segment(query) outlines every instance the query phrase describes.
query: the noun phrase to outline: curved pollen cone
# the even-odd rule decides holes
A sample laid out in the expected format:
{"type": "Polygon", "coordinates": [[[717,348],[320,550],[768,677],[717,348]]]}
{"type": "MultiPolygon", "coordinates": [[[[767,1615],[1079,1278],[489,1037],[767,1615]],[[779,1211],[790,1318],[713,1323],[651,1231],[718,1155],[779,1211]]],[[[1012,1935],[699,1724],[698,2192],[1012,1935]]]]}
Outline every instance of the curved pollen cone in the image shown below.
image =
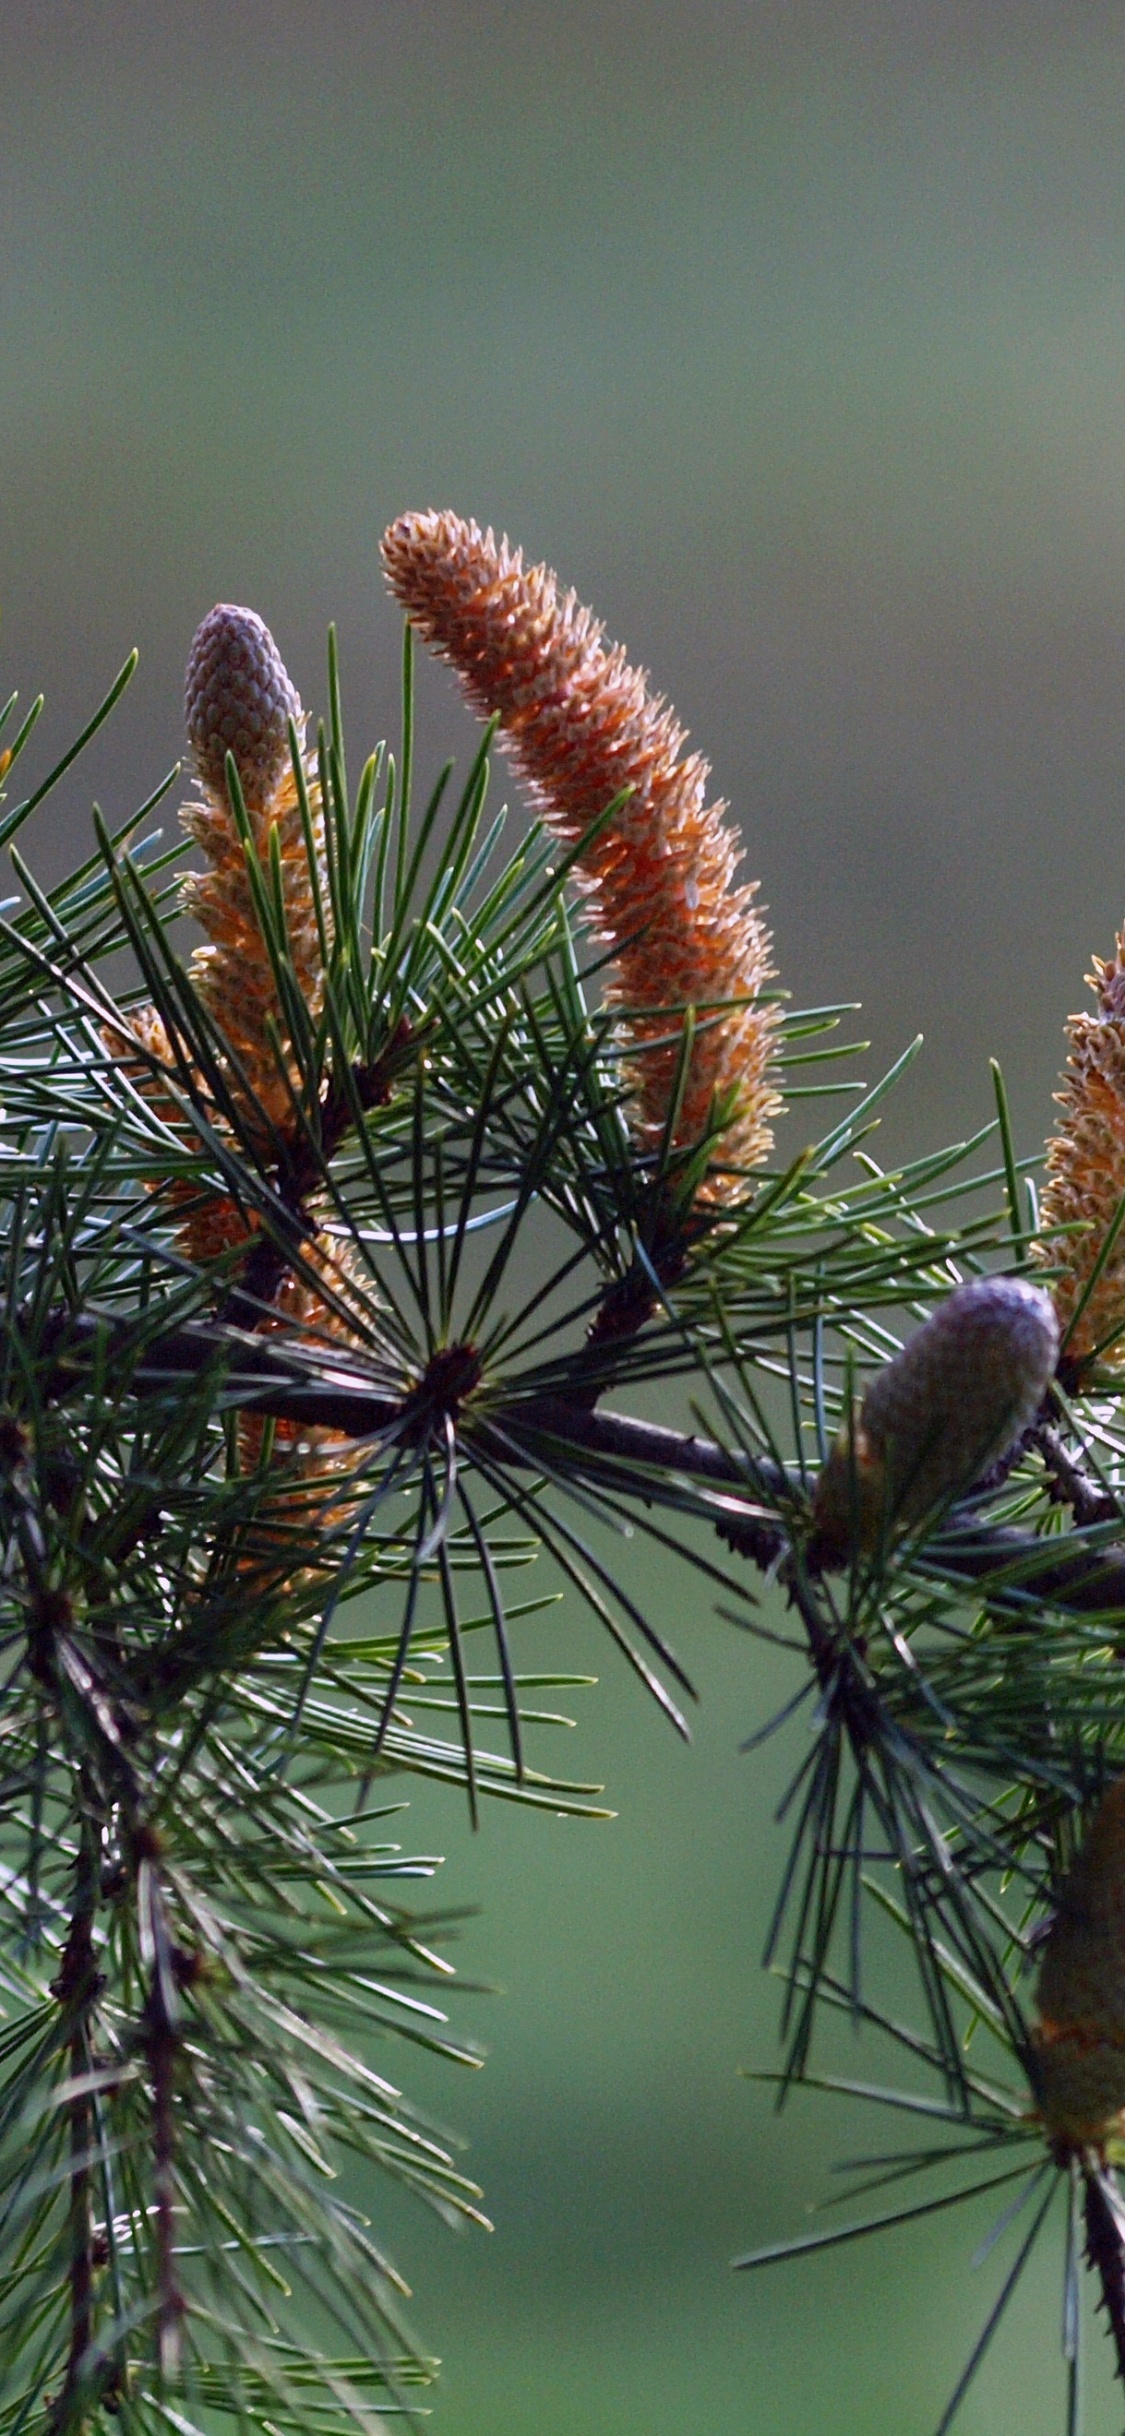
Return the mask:
{"type": "MultiPolygon", "coordinates": [[[[1036,1257],[1060,1272],[1049,1287],[1063,1332],[1069,1326],[1125,1195],[1125,932],[1120,933],[1113,961],[1096,960],[1090,984],[1097,994],[1098,1012],[1074,1014],[1067,1024],[1068,1055],[1062,1090],[1055,1096],[1064,1114],[1058,1132],[1047,1145],[1047,1181],[1039,1216],[1044,1235],[1060,1226],[1078,1230],[1040,1243],[1036,1257]]],[[[1066,1345],[1066,1359],[1078,1369],[1095,1358],[1108,1369],[1125,1369],[1125,1227],[1116,1240],[1066,1345]]]]}
{"type": "Polygon", "coordinates": [[[1125,2107],[1125,1781],[1122,1777],[1110,1789],[1101,1802],[1084,1845],[1059,1892],[1056,1915],[1046,1938],[1036,1995],[1041,2018],[1033,2036],[1038,2097],[1049,2139],[1064,2146],[1103,2145],[1125,2107]]]}
{"type": "Polygon", "coordinates": [[[817,1532],[828,1555],[875,1545],[884,1529],[905,1527],[965,1490],[1013,1444],[1034,1417],[1055,1369],[1059,1332],[1049,1295],[1020,1278],[975,1279],[957,1288],[868,1386],[850,1439],[845,1428],[818,1482],[815,1505],[817,1532]]]}
{"type": "Polygon", "coordinates": [[[634,1052],[630,1074],[642,1142],[653,1151],[662,1140],[677,1073],[677,1021],[658,1010],[692,1005],[699,1020],[674,1137],[685,1148],[720,1124],[719,1160],[701,1190],[711,1202],[735,1198],[744,1188],[736,1172],[761,1162],[771,1145],[770,1119],[781,1103],[768,1080],[779,1014],[775,1005],[754,1003],[773,975],[771,943],[752,885],[733,883],[741,851],[722,804],[704,802],[709,766],[698,754],[685,755],[686,732],[619,647],[606,642],[599,622],[545,565],[525,566],[520,552],[449,511],[404,514],[383,535],[383,555],[390,585],[421,635],[457,672],[473,709],[483,716],[499,714],[502,735],[546,825],[567,844],[577,843],[623,788],[633,792],[580,857],[577,876],[588,897],[596,929],[616,958],[609,1000],[621,1010],[621,1033],[634,1052]],[[751,1002],[711,1018],[706,1009],[731,999],[751,1002]]]}

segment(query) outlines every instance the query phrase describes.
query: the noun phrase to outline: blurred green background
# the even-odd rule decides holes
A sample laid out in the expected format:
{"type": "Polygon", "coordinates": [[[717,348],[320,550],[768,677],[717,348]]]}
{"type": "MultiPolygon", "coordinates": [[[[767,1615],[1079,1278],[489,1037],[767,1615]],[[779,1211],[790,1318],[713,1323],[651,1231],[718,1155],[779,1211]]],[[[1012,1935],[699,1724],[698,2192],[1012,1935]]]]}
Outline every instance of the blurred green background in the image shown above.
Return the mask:
{"type": "MultiPolygon", "coordinates": [[[[1125,28],[1120,9],[892,0],[886,5],[445,4],[440,0],[41,5],[0,12],[0,657],[6,682],[49,695],[37,767],[55,757],[135,640],[142,670],[110,730],[35,840],[41,870],[53,876],[87,835],[91,794],[122,815],[178,752],[181,670],[192,629],[216,597],[252,602],[268,617],[308,703],[321,704],[325,623],[338,619],[353,740],[393,724],[398,628],[377,583],[378,532],[405,505],[456,505],[552,560],[673,696],[737,810],[774,919],[782,977],[801,1001],[859,997],[880,1059],[924,1028],[926,1057],[885,1131],[894,1150],[968,1130],[988,1113],[986,1054],[1003,1058],[1024,1143],[1044,1134],[1064,1018],[1125,905],[1121,809],[1125,744],[1125,28]]],[[[484,1907],[460,1942],[464,1969],[506,1989],[459,2008],[492,2053],[482,2076],[417,2071],[412,2084],[468,2133],[498,2231],[461,2240],[391,2211],[422,2334],[447,2357],[437,2436],[778,2436],[931,2429],[996,2282],[967,2264],[988,2213],[749,2281],[728,2274],[731,2253],[801,2225],[836,2156],[873,2135],[805,2098],[780,2125],[738,2066],[771,2061],[775,1996],[757,1967],[781,1847],[770,1809],[800,1743],[737,1756],[782,1683],[776,1666],[708,1613],[709,1592],[665,1567],[647,1586],[705,1692],[696,1746],[685,1753],[574,1619],[529,1629],[525,1650],[602,1671],[564,1755],[574,1773],[606,1778],[620,1819],[602,1827],[489,1813],[475,1842],[453,1798],[418,1797],[407,1838],[448,1854],[442,1899],[484,1907]]],[[[1042,2258],[960,2423],[968,2436],[1059,2427],[1056,2254],[1042,2258]]],[[[471,739],[448,684],[423,680],[423,759],[471,739]]],[[[1100,2346],[1091,2369],[1090,2429],[1119,2427],[1100,2346]]]]}

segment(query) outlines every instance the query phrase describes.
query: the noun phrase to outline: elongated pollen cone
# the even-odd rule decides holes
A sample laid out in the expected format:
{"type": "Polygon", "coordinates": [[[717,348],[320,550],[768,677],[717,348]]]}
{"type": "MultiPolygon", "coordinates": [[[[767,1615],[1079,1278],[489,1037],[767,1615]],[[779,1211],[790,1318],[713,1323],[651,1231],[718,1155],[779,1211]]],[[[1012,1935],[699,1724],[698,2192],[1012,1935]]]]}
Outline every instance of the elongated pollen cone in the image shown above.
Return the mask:
{"type": "Polygon", "coordinates": [[[1056,1916],[1046,1940],[1036,1993],[1041,2020],[1034,2034],[1037,2093],[1049,2138],[1068,2147],[1103,2144],[1125,2107],[1125,1780],[1119,1778],[1102,1800],[1083,1848],[1059,1892],[1056,1916]]]}
{"type": "Polygon", "coordinates": [[[1125,931],[1120,933],[1113,960],[1096,959],[1089,980],[1097,999],[1096,1011],[1075,1013],[1067,1024],[1068,1054],[1062,1089],[1055,1095],[1062,1112],[1057,1133],[1047,1146],[1047,1182],[1039,1210],[1042,1232],[1035,1256],[1056,1272],[1050,1290],[1066,1338],[1066,1361],[1076,1378],[1092,1364],[1119,1373],[1125,1366],[1125,1230],[1120,1230],[1118,1215],[1125,1186],[1125,931]]]}
{"type": "Polygon", "coordinates": [[[267,625],[251,608],[218,603],[198,627],[190,649],[185,682],[185,723],[193,762],[201,782],[212,795],[225,798],[225,757],[233,754],[247,809],[262,810],[289,761],[288,720],[302,721],[301,703],[267,625]]]}
{"type": "Polygon", "coordinates": [[[629,1050],[634,1118],[646,1150],[658,1152],[676,1096],[675,1145],[694,1145],[712,1125],[721,1139],[700,1195],[717,1203],[745,1195],[745,1172],[765,1158],[779,1101],[772,1081],[780,1012],[766,992],[774,970],[770,937],[752,884],[735,882],[742,849],[723,802],[707,803],[708,764],[686,749],[687,731],[597,620],[545,565],[525,565],[520,551],[450,512],[408,512],[387,529],[381,546],[389,582],[419,633],[454,668],[476,713],[499,716],[501,734],[546,824],[568,845],[580,847],[576,874],[594,929],[613,953],[606,1000],[620,1010],[620,1031],[629,1050]],[[681,1012],[690,1004],[699,1014],[684,1073],[680,1073],[681,1012]],[[626,795],[607,827],[599,819],[623,790],[626,795]]]}
{"type": "Polygon", "coordinates": [[[906,1527],[948,1498],[966,1490],[1013,1443],[1034,1416],[1052,1376],[1058,1356],[1058,1327],[1052,1303],[1045,1291],[1017,1278],[977,1279],[957,1288],[868,1386],[852,1434],[844,1431],[817,1485],[816,1512],[819,1532],[829,1554],[872,1544],[884,1528],[906,1527]]]}

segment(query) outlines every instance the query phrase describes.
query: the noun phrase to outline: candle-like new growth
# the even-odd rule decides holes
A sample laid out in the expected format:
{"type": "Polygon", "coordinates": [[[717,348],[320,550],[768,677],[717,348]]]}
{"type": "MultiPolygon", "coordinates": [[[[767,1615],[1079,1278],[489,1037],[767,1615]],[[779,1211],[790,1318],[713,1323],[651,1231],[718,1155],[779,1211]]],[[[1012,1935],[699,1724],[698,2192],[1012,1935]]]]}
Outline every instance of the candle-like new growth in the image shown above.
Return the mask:
{"type": "Polygon", "coordinates": [[[703,1192],[712,1201],[732,1198],[744,1189],[737,1172],[762,1161],[771,1143],[770,1118],[780,1104],[769,1080],[778,1009],[759,997],[773,973],[770,938],[751,884],[734,885],[741,851],[722,804],[705,802],[709,766],[699,754],[684,755],[686,731],[596,619],[545,565],[524,566],[521,552],[452,513],[403,514],[384,534],[383,553],[390,584],[419,632],[454,668],[475,711],[499,716],[501,734],[545,824],[569,844],[577,844],[624,788],[632,791],[608,824],[593,835],[576,868],[598,935],[615,957],[609,993],[629,1049],[639,1138],[649,1152],[663,1141],[677,1076],[682,1018],[660,1011],[694,1006],[699,1017],[674,1134],[676,1146],[690,1146],[717,1123],[723,1130],[703,1192]],[[715,1016],[706,1011],[731,1000],[743,1002],[715,1016]]]}
{"type": "Polygon", "coordinates": [[[1063,1112],[1060,1128],[1047,1149],[1048,1180],[1040,1208],[1044,1236],[1057,1227],[1075,1230],[1042,1242],[1038,1257],[1060,1271],[1050,1287],[1061,1327],[1067,1332],[1066,1356],[1077,1372],[1094,1357],[1113,1370],[1125,1367],[1125,1227],[1121,1228],[1101,1259],[1125,1196],[1125,932],[1121,933],[1111,962],[1096,958],[1089,985],[1097,992],[1098,1012],[1074,1014],[1067,1025],[1068,1056],[1063,1089],[1056,1095],[1063,1112]],[[1088,1293],[1087,1288],[1100,1260],[1102,1265],[1088,1293]]]}
{"type": "Polygon", "coordinates": [[[1058,1894],[1056,1914],[1045,1943],[1037,1991],[1040,2020],[1034,2036],[1037,2092],[1048,2136],[1068,2147],[1103,2144],[1125,2106],[1125,1777],[1112,1786],[1100,1804],[1085,1843],[1058,1894]]]}
{"type": "MultiPolygon", "coordinates": [[[[182,806],[179,818],[206,855],[207,869],[187,874],[181,886],[181,908],[196,919],[208,939],[191,956],[191,978],[237,1058],[227,1078],[248,1134],[269,1158],[277,1135],[292,1130],[295,1068],[286,1077],[269,1030],[286,1033],[274,973],[255,906],[244,845],[228,794],[225,756],[233,756],[257,861],[268,868],[270,830],[278,832],[287,935],[294,975],[311,1013],[319,1010],[323,985],[312,881],[290,748],[289,720],[303,740],[304,714],[273,637],[254,610],[219,603],[200,624],[191,644],[185,682],[185,727],[202,797],[182,806]]],[[[172,1197],[184,1206],[179,1239],[188,1258],[204,1263],[248,1236],[247,1220],[230,1200],[172,1186],[172,1197]]],[[[170,1046],[160,1018],[149,1008],[133,1016],[133,1029],[151,1055],[172,1066],[170,1046]]],[[[183,1118],[148,1069],[141,1082],[176,1130],[184,1131],[183,1118]]],[[[315,772],[308,771],[308,785],[315,853],[321,856],[323,823],[315,772]]]]}
{"type": "MultiPolygon", "coordinates": [[[[209,944],[194,951],[191,976],[234,1049],[269,1128],[292,1124],[292,1098],[267,1029],[267,1016],[284,1032],[273,971],[254,904],[244,847],[227,794],[226,753],[233,756],[259,865],[268,868],[270,830],[277,828],[288,945],[296,981],[312,1014],[319,1010],[323,986],[312,882],[289,740],[290,719],[303,741],[305,715],[272,636],[260,617],[250,609],[219,603],[202,622],[191,645],[185,685],[185,725],[203,799],[184,806],[180,818],[207,858],[208,870],[185,879],[181,903],[206,932],[209,944]]],[[[322,817],[315,773],[309,770],[308,789],[317,857],[321,857],[322,817]]]]}
{"type": "Polygon", "coordinates": [[[851,1429],[844,1428],[817,1485],[816,1504],[817,1533],[827,1555],[874,1545],[885,1530],[906,1527],[965,1489],[1017,1439],[1036,1413],[1055,1369],[1059,1333],[1050,1298],[1043,1290],[1017,1278],[975,1279],[957,1288],[870,1383],[851,1429]]]}
{"type": "MultiPolygon", "coordinates": [[[[203,620],[192,641],[185,681],[185,727],[202,797],[183,806],[180,819],[206,855],[207,869],[186,875],[180,903],[207,934],[191,959],[191,978],[234,1053],[227,1079],[244,1127],[271,1165],[296,1131],[292,1100],[300,1085],[294,1060],[286,1071],[277,1052],[287,1030],[273,968],[254,900],[244,842],[228,792],[227,754],[233,757],[255,856],[264,874],[269,868],[271,831],[276,829],[289,958],[301,994],[314,1017],[323,1002],[323,970],[311,868],[291,750],[290,721],[303,743],[305,714],[270,631],[254,610],[220,603],[203,620]]],[[[182,1212],[176,1233],[186,1257],[203,1265],[240,1244],[251,1246],[257,1229],[231,1199],[173,1181],[169,1196],[182,1212]]],[[[314,1326],[340,1337],[347,1331],[309,1279],[284,1268],[271,1283],[259,1331],[314,1326]]],[[[336,1297],[347,1290],[348,1257],[328,1234],[309,1234],[303,1249],[307,1265],[330,1281],[336,1297]]],[[[170,1063],[169,1043],[160,1020],[150,1008],[134,1017],[134,1030],[151,1053],[170,1063]]],[[[274,1432],[279,1445],[319,1449],[336,1443],[332,1434],[281,1421],[274,1432]]],[[[316,772],[305,771],[315,856],[322,862],[323,818],[316,772]]],[[[243,1461],[256,1461],[263,1425],[253,1413],[241,1417],[243,1461]]],[[[142,1084],[181,1134],[185,1119],[148,1070],[142,1084]]]]}

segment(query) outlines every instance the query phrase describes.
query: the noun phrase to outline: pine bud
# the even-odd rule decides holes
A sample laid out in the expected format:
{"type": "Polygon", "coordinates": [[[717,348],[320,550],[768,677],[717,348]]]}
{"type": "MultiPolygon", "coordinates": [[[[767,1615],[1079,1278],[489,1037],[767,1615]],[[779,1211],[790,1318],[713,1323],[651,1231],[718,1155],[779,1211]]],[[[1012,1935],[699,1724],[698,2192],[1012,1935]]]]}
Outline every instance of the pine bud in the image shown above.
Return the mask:
{"type": "Polygon", "coordinates": [[[955,1290],[868,1386],[853,1432],[843,1431],[817,1486],[817,1528],[826,1552],[844,1555],[853,1543],[872,1546],[888,1523],[901,1528],[965,1489],[1013,1443],[1035,1414],[1054,1371],[1058,1350],[1058,1328],[1050,1298],[1043,1290],[1016,1278],[974,1279],[955,1290]]]}
{"type": "Polygon", "coordinates": [[[1103,1798],[1081,1852],[1059,1892],[1055,1919],[1046,1938],[1036,1996],[1041,2018],[1033,2036],[1036,2090],[1049,2138],[1069,2146],[1103,2143],[1125,2106],[1125,1781],[1122,1777],[1103,1798]]]}
{"type": "Polygon", "coordinates": [[[217,604],[198,627],[190,649],[185,682],[185,721],[191,754],[200,780],[211,795],[225,800],[225,756],[232,753],[248,810],[262,811],[289,762],[288,719],[301,723],[301,704],[268,627],[252,609],[226,604],[217,604]]]}

